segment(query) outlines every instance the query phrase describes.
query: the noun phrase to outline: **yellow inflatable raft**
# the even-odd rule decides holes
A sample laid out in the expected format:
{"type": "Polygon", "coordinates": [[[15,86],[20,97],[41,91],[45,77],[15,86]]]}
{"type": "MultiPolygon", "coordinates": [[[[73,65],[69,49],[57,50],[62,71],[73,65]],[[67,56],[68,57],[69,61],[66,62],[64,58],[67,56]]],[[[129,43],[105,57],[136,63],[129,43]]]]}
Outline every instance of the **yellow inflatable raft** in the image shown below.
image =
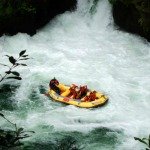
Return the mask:
{"type": "Polygon", "coordinates": [[[69,95],[70,91],[70,89],[69,91],[70,86],[67,86],[59,83],[58,87],[61,89],[62,93],[61,95],[58,95],[55,91],[51,90],[50,89],[48,93],[51,98],[56,101],[72,105],[84,108],[91,108],[101,106],[105,104],[108,100],[108,97],[103,94],[99,92],[96,93],[96,97],[97,97],[94,101],[88,102],[82,102],[82,100],[80,99],[73,99],[66,96],[69,95]]]}

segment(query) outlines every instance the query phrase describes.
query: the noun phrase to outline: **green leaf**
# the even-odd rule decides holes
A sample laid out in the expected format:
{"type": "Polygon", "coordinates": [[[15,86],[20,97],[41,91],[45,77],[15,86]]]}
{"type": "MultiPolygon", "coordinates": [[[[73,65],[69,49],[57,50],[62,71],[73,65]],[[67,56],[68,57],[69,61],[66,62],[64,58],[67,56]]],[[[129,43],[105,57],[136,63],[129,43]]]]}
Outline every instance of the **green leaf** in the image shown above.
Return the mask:
{"type": "Polygon", "coordinates": [[[27,131],[25,132],[35,133],[35,131],[27,131]]]}
{"type": "Polygon", "coordinates": [[[26,51],[27,50],[24,50],[20,52],[19,55],[20,56],[24,55],[26,51]]]}
{"type": "Polygon", "coordinates": [[[24,55],[21,57],[27,57],[29,55],[24,55]]]}
{"type": "Polygon", "coordinates": [[[23,138],[27,138],[31,136],[29,135],[26,134],[26,136],[25,134],[23,138]]]}
{"type": "Polygon", "coordinates": [[[148,146],[148,144],[146,142],[139,138],[135,137],[134,138],[134,139],[140,141],[142,143],[143,143],[148,146]]]}
{"type": "Polygon", "coordinates": [[[22,60],[27,60],[31,58],[22,58],[24,59],[19,59],[22,60]]]}
{"type": "Polygon", "coordinates": [[[1,117],[5,117],[4,116],[1,112],[0,115],[1,117]]]}
{"type": "Polygon", "coordinates": [[[22,139],[30,137],[31,136],[28,135],[24,136],[18,138],[21,139],[22,139]]]}
{"type": "Polygon", "coordinates": [[[19,64],[23,66],[28,66],[25,64],[19,64]]]}
{"type": "Polygon", "coordinates": [[[20,77],[14,76],[10,76],[12,77],[8,77],[5,79],[11,79],[22,80],[22,78],[20,77]]]}
{"type": "Polygon", "coordinates": [[[13,56],[10,56],[9,59],[10,62],[14,65],[16,61],[16,58],[15,60],[13,56]]]}
{"type": "Polygon", "coordinates": [[[14,71],[11,72],[13,75],[20,76],[20,74],[18,72],[14,71]]]}
{"type": "Polygon", "coordinates": [[[19,128],[17,132],[18,132],[19,135],[24,129],[23,128],[19,128]]]}
{"type": "Polygon", "coordinates": [[[11,73],[11,71],[7,71],[4,73],[9,74],[11,73]]]}
{"type": "Polygon", "coordinates": [[[5,56],[10,57],[9,55],[5,55],[5,56]]]}
{"type": "Polygon", "coordinates": [[[17,63],[14,65],[18,66],[21,64],[17,63]]]}
{"type": "Polygon", "coordinates": [[[144,138],[141,139],[145,141],[145,140],[149,140],[148,139],[144,138]]]}

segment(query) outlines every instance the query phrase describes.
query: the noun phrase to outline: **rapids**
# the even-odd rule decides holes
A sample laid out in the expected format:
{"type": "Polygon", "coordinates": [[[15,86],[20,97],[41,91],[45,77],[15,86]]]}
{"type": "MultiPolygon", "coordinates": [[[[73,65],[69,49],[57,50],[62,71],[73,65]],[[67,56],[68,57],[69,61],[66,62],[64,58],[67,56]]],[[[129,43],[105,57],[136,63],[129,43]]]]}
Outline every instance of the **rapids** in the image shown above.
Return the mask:
{"type": "MultiPolygon", "coordinates": [[[[5,80],[3,84],[17,85],[17,90],[7,99],[12,107],[3,108],[3,113],[13,122],[17,123],[17,125],[26,129],[36,131],[30,138],[24,139],[25,144],[22,149],[31,148],[29,149],[44,150],[51,149],[58,150],[60,145],[64,145],[67,150],[69,149],[69,143],[74,148],[89,150],[141,150],[145,146],[134,140],[134,136],[141,137],[148,137],[150,130],[150,91],[150,44],[144,39],[138,36],[121,31],[114,25],[111,10],[111,6],[107,0],[100,0],[95,5],[91,13],[91,9],[94,5],[93,0],[78,0],[77,10],[73,12],[67,12],[57,17],[43,28],[38,31],[37,34],[31,37],[26,34],[19,33],[13,36],[7,36],[5,35],[0,38],[0,62],[6,62],[7,58],[3,55],[12,55],[17,56],[20,51],[26,49],[31,59],[27,60],[28,67],[21,67],[17,69],[21,74],[23,81],[17,81],[5,80]],[[109,101],[107,105],[103,107],[92,109],[83,109],[72,106],[61,104],[53,101],[42,94],[42,91],[48,90],[49,79],[55,77],[61,82],[67,84],[75,83],[80,85],[87,84],[91,89],[95,89],[103,92],[109,97],[109,101]]],[[[0,119],[0,126],[7,129],[12,128],[5,120],[0,119]]],[[[2,95],[0,96],[1,104],[7,103],[2,95]]],[[[4,72],[6,68],[1,67],[0,73],[4,72]]]]}

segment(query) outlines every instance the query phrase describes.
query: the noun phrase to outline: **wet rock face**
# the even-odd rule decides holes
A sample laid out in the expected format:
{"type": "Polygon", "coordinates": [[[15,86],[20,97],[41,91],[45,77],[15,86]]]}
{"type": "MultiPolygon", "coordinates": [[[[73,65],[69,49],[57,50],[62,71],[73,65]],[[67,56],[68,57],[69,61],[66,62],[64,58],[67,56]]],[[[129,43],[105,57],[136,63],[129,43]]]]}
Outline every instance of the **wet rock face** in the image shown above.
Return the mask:
{"type": "MultiPolygon", "coordinates": [[[[148,4],[144,8],[144,4],[146,4],[145,0],[141,0],[143,2],[141,3],[136,3],[135,4],[136,0],[134,0],[134,4],[132,1],[132,0],[127,3],[127,5],[124,1],[126,0],[117,0],[113,5],[113,12],[114,22],[122,29],[129,32],[141,35],[141,36],[146,38],[149,42],[150,40],[150,7],[147,6],[148,4]]],[[[140,0],[139,0],[138,1],[139,2],[140,0]]]]}
{"type": "Polygon", "coordinates": [[[72,10],[76,8],[76,5],[77,1],[75,0],[28,0],[11,0],[5,1],[7,0],[1,0],[0,3],[0,35],[5,34],[3,33],[12,35],[17,33],[20,32],[27,33],[31,35],[35,34],[37,29],[41,28],[43,26],[47,23],[57,15],[62,13],[68,10],[72,10]]]}

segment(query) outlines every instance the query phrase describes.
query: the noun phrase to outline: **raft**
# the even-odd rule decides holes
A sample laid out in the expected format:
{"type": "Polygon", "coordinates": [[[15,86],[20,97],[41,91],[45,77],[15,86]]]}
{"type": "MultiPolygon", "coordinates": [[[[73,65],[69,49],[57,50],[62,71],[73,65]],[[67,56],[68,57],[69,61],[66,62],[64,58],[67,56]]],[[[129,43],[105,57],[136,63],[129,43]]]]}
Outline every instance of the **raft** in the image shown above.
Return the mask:
{"type": "MultiPolygon", "coordinates": [[[[73,99],[66,96],[69,95],[70,91],[69,88],[71,87],[63,84],[58,83],[60,84],[58,86],[62,92],[61,95],[59,95],[54,91],[50,89],[48,93],[51,98],[56,101],[72,105],[83,108],[92,108],[104,105],[108,100],[108,97],[100,92],[96,92],[96,97],[97,97],[94,101],[88,102],[82,102],[82,100],[84,97],[81,99],[73,99]]],[[[91,91],[90,89],[89,92],[91,91]]]]}

